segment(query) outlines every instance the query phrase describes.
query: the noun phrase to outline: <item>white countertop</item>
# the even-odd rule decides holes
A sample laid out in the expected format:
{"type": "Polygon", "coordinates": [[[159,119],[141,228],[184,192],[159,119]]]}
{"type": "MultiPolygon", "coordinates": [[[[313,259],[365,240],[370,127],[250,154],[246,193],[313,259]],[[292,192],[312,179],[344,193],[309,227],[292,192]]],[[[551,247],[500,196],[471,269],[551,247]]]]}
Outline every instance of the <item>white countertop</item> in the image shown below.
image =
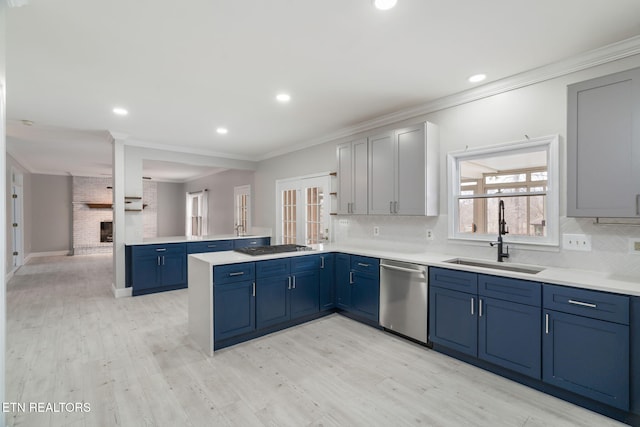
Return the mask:
{"type": "MultiPolygon", "coordinates": [[[[640,296],[640,281],[633,278],[619,277],[611,274],[593,271],[541,266],[526,265],[526,266],[544,268],[541,272],[534,274],[455,264],[444,262],[457,256],[431,252],[410,252],[388,251],[341,244],[328,244],[315,246],[313,251],[290,252],[270,255],[252,256],[232,251],[207,253],[190,255],[213,266],[307,255],[318,253],[338,252],[413,263],[435,267],[439,267],[520,279],[553,284],[563,285],[636,296],[640,296]]],[[[478,261],[489,262],[494,260],[474,259],[478,261]]],[[[522,264],[509,263],[504,264],[518,266],[522,264]]]]}
{"type": "Polygon", "coordinates": [[[145,238],[139,241],[128,241],[124,244],[129,245],[161,244],[173,243],[196,242],[204,241],[227,240],[241,239],[262,238],[272,237],[269,235],[255,234],[249,235],[223,234],[218,235],[196,236],[175,236],[163,237],[145,238]]]}

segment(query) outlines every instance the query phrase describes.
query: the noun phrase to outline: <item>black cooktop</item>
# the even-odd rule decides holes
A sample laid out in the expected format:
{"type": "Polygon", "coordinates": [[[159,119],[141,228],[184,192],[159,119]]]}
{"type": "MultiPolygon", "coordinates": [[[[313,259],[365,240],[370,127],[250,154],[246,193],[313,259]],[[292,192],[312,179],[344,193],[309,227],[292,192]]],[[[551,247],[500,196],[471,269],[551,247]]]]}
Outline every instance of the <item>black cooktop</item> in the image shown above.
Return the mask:
{"type": "Polygon", "coordinates": [[[284,244],[280,245],[262,246],[248,247],[236,249],[234,251],[242,253],[253,256],[274,254],[290,252],[305,251],[309,251],[313,249],[307,246],[292,244],[284,244]]]}

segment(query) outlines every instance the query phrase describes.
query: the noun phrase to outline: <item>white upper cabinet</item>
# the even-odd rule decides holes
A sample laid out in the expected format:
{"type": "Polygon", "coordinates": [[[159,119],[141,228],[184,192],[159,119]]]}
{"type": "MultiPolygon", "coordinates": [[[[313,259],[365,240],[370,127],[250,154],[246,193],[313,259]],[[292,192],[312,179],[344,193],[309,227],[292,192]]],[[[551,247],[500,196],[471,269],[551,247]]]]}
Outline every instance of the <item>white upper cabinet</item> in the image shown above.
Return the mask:
{"type": "Polygon", "coordinates": [[[338,207],[337,212],[340,214],[367,214],[367,170],[368,154],[367,137],[337,145],[337,154],[338,168],[337,172],[338,186],[338,207]]]}
{"type": "Polygon", "coordinates": [[[438,134],[436,126],[428,122],[369,137],[369,214],[392,215],[423,215],[432,216],[438,214],[439,201],[438,194],[438,167],[439,163],[438,150],[438,134]]]}
{"type": "Polygon", "coordinates": [[[577,217],[602,217],[621,218],[640,217],[640,68],[638,68],[570,85],[568,89],[567,168],[567,215],[577,217]]]}

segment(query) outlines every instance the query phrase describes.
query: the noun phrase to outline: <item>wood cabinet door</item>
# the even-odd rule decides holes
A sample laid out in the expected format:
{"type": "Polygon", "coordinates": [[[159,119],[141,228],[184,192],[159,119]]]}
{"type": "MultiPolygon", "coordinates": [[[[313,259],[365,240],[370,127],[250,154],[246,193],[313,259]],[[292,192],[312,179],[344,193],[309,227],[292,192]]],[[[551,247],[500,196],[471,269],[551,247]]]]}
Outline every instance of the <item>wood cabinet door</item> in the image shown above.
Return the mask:
{"type": "Polygon", "coordinates": [[[290,295],[291,280],[289,275],[284,276],[277,276],[257,279],[256,284],[256,324],[258,330],[269,326],[288,321],[290,317],[289,301],[290,295]]]}
{"type": "Polygon", "coordinates": [[[433,286],[429,287],[429,330],[430,340],[434,343],[472,356],[477,357],[477,351],[478,323],[476,315],[477,311],[477,296],[474,295],[433,286]]]}
{"type": "Polygon", "coordinates": [[[420,125],[396,131],[395,136],[396,141],[395,150],[395,157],[397,161],[395,167],[395,190],[396,198],[395,213],[403,215],[427,215],[426,204],[426,143],[424,125],[420,125]]]}
{"type": "Polygon", "coordinates": [[[293,281],[292,288],[290,292],[290,309],[291,319],[294,319],[319,312],[319,270],[310,270],[293,274],[293,281]]]}
{"type": "Polygon", "coordinates": [[[623,410],[628,411],[629,407],[629,326],[550,310],[544,310],[542,323],[543,333],[543,381],[623,410]]]}
{"type": "Polygon", "coordinates": [[[393,132],[389,132],[369,138],[369,186],[368,190],[369,194],[368,201],[369,206],[368,211],[369,214],[389,215],[394,213],[394,205],[395,197],[394,190],[395,186],[394,179],[395,172],[394,163],[395,149],[394,136],[393,132]]]}
{"type": "Polygon", "coordinates": [[[478,358],[537,379],[541,379],[541,330],[540,326],[541,308],[533,306],[490,298],[480,296],[478,310],[479,327],[478,336],[478,358]]]}
{"type": "Polygon", "coordinates": [[[255,298],[253,295],[254,285],[253,281],[239,282],[219,285],[215,285],[214,290],[214,337],[215,341],[221,340],[254,331],[256,326],[255,311],[255,298]]]}

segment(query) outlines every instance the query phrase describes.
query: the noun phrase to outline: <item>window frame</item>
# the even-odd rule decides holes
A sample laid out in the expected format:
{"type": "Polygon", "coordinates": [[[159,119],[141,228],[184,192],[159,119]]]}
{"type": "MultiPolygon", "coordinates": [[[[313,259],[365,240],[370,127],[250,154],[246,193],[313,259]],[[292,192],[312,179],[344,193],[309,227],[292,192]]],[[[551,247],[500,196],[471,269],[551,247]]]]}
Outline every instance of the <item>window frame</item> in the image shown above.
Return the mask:
{"type": "MultiPolygon", "coordinates": [[[[460,163],[464,161],[517,154],[523,154],[545,150],[547,154],[547,189],[546,193],[547,213],[546,217],[547,236],[519,236],[507,234],[504,239],[509,243],[544,246],[559,246],[560,214],[559,216],[560,190],[559,161],[559,135],[550,135],[497,145],[449,152],[447,156],[448,172],[448,238],[452,240],[486,242],[494,241],[498,236],[491,234],[462,233],[458,231],[459,213],[459,200],[469,198],[460,195],[460,163]]],[[[520,193],[521,196],[542,194],[537,192],[520,193]]]]}
{"type": "Polygon", "coordinates": [[[234,207],[234,229],[236,232],[239,225],[242,227],[242,234],[246,235],[251,233],[252,227],[252,223],[251,219],[252,215],[251,208],[251,185],[248,184],[240,186],[234,186],[234,199],[233,203],[234,207]],[[246,205],[242,206],[239,202],[239,197],[245,196],[246,205]],[[242,225],[242,210],[244,207],[245,223],[242,225]]]}

